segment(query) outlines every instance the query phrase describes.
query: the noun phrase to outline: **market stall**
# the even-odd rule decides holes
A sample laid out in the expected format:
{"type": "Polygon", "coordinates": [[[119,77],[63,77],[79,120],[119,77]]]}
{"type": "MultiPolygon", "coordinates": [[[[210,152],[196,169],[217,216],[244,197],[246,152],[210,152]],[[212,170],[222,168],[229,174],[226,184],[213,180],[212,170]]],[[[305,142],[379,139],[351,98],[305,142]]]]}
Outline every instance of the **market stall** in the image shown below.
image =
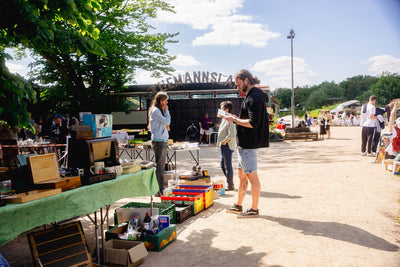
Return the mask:
{"type": "Polygon", "coordinates": [[[15,238],[20,234],[41,225],[68,219],[92,213],[105,206],[127,197],[149,196],[155,194],[158,190],[158,186],[154,168],[135,173],[118,176],[116,179],[81,187],[52,196],[20,204],[9,204],[0,208],[0,246],[15,238]]]}

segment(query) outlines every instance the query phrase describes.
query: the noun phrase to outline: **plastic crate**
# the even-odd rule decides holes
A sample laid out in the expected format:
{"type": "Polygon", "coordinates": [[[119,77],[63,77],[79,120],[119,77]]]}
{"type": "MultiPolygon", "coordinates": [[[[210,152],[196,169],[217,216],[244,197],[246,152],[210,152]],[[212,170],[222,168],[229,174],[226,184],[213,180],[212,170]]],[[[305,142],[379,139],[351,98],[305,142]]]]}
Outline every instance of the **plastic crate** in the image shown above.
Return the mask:
{"type": "Polygon", "coordinates": [[[192,185],[178,185],[176,189],[172,189],[173,193],[180,192],[203,193],[204,206],[204,209],[206,209],[213,205],[214,200],[213,191],[213,186],[192,185]]]}
{"type": "MultiPolygon", "coordinates": [[[[157,203],[153,202],[153,208],[158,208],[159,210],[159,215],[169,215],[170,219],[170,224],[176,224],[175,204],[161,203],[157,203]]],[[[120,207],[121,208],[151,208],[151,204],[149,203],[134,202],[130,202],[120,207]]],[[[116,210],[114,213],[114,225],[118,225],[116,210]]]]}
{"type": "Polygon", "coordinates": [[[179,192],[170,196],[161,196],[161,200],[166,203],[173,203],[179,205],[189,204],[193,206],[193,213],[194,215],[198,213],[204,209],[204,205],[203,196],[201,193],[179,192]]]}
{"type": "Polygon", "coordinates": [[[176,205],[176,217],[177,223],[181,223],[186,220],[193,215],[193,205],[176,205]]]}

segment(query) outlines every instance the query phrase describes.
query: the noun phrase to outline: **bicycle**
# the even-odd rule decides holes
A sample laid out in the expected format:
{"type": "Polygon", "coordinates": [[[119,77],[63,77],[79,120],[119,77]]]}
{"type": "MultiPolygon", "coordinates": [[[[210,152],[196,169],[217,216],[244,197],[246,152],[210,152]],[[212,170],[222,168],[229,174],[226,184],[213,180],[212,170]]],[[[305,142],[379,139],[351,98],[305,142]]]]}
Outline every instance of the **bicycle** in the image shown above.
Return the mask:
{"type": "Polygon", "coordinates": [[[198,140],[199,134],[198,130],[194,122],[191,122],[191,125],[186,129],[185,136],[186,141],[194,141],[198,140]]]}

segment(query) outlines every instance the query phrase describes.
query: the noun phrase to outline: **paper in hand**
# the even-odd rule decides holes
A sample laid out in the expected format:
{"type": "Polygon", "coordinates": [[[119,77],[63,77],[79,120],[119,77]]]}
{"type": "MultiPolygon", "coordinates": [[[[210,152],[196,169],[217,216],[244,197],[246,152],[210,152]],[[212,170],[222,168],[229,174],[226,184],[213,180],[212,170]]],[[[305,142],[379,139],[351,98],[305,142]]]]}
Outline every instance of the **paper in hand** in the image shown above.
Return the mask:
{"type": "Polygon", "coordinates": [[[224,117],[228,116],[228,113],[221,109],[218,109],[217,117],[224,117]]]}

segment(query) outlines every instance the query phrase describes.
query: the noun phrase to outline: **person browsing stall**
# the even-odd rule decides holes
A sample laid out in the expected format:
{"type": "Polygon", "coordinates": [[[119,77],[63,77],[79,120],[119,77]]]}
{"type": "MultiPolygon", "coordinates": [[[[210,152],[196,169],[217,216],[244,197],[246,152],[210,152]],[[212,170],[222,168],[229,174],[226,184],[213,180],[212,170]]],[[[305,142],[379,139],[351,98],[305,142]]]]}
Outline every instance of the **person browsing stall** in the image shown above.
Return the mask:
{"type": "Polygon", "coordinates": [[[63,122],[63,120],[62,116],[58,113],[57,113],[54,118],[54,121],[51,127],[50,128],[50,137],[53,141],[55,143],[62,144],[66,144],[66,138],[68,134],[68,130],[66,126],[63,122]]]}
{"type": "Polygon", "coordinates": [[[164,174],[166,158],[167,150],[167,146],[169,135],[167,127],[171,122],[171,117],[168,108],[168,96],[166,92],[161,91],[156,94],[151,106],[149,115],[150,119],[150,127],[152,144],[155,156],[156,166],[156,174],[159,187],[159,192],[155,195],[158,197],[163,195],[164,185],[164,174]]]}
{"type": "Polygon", "coordinates": [[[204,143],[208,144],[210,133],[210,127],[212,124],[213,123],[207,112],[200,118],[199,124],[200,128],[200,139],[199,141],[201,144],[204,133],[206,137],[206,142],[204,143]]]}
{"type": "MultiPolygon", "coordinates": [[[[219,127],[217,141],[217,147],[220,148],[221,153],[220,162],[220,166],[227,180],[228,186],[226,190],[229,191],[234,190],[232,158],[233,151],[236,149],[236,128],[234,124],[229,123],[226,119],[223,118],[219,127]]],[[[233,105],[231,101],[225,101],[220,104],[220,109],[228,113],[232,113],[233,109],[233,105]]]]}
{"type": "Polygon", "coordinates": [[[259,215],[258,205],[259,201],[261,187],[259,178],[257,172],[257,148],[265,147],[269,147],[269,129],[266,105],[268,101],[268,96],[260,89],[254,86],[261,82],[257,77],[253,77],[249,71],[245,70],[240,70],[235,76],[235,83],[240,92],[245,93],[246,97],[242,103],[238,117],[229,113],[225,118],[228,122],[236,124],[238,143],[237,151],[238,155],[238,167],[239,185],[237,202],[227,209],[226,212],[239,214],[237,218],[246,218],[255,217],[259,215]],[[243,203],[249,180],[251,184],[252,206],[243,212],[242,203],[243,203]]]}

